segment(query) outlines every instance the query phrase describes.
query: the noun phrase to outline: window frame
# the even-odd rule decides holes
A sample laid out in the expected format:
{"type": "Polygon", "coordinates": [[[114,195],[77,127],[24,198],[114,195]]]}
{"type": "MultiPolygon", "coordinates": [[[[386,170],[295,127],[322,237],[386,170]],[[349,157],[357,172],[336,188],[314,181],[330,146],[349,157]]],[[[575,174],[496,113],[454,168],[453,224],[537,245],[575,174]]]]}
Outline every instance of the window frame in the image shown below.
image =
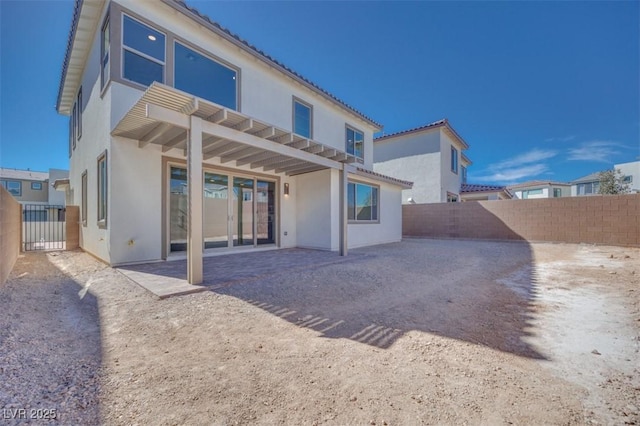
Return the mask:
{"type": "Polygon", "coordinates": [[[72,124],[71,129],[72,147],[72,151],[74,151],[76,147],[77,136],[77,102],[75,102],[72,111],[72,124]]]}
{"type": "Polygon", "coordinates": [[[447,203],[455,203],[460,202],[460,198],[458,194],[457,194],[447,191],[447,203]]]}
{"type": "MultiPolygon", "coordinates": [[[[348,189],[350,185],[354,185],[354,204],[353,219],[349,219],[349,215],[348,208],[349,210],[348,194],[347,197],[347,224],[379,224],[381,220],[381,202],[380,195],[381,193],[380,186],[367,182],[352,179],[348,179],[347,188],[347,194],[349,191],[348,189]],[[357,208],[358,207],[357,200],[357,186],[359,185],[366,186],[376,190],[376,203],[375,205],[376,219],[357,219],[357,208]]],[[[373,208],[371,214],[373,217],[373,208]]]]}
{"type": "Polygon", "coordinates": [[[309,139],[313,139],[313,127],[314,122],[313,115],[313,105],[293,95],[292,100],[292,132],[296,135],[309,139]],[[296,113],[295,109],[296,107],[296,103],[297,103],[309,109],[309,136],[302,135],[296,132],[296,113]]]}
{"type": "MultiPolygon", "coordinates": [[[[76,138],[78,142],[81,139],[82,135],[82,104],[83,106],[82,97],[82,86],[80,86],[77,96],[76,102],[77,108],[76,134],[76,138]]],[[[75,149],[75,144],[74,147],[75,149]]]]}
{"type": "Polygon", "coordinates": [[[560,188],[552,188],[553,190],[553,198],[558,198],[562,197],[562,189],[560,188]]]}
{"type": "Polygon", "coordinates": [[[97,223],[99,228],[107,229],[108,207],[108,163],[107,150],[106,150],[97,157],[97,195],[96,199],[97,203],[97,223]],[[101,172],[101,163],[104,163],[104,176],[101,172]]]}
{"type": "Polygon", "coordinates": [[[101,27],[101,37],[100,41],[101,45],[100,66],[101,91],[105,89],[110,81],[111,75],[110,71],[111,63],[111,43],[112,39],[111,34],[110,15],[108,10],[101,27]],[[108,45],[105,47],[105,34],[108,34],[108,45]]]}
{"type": "MultiPolygon", "coordinates": [[[[231,109],[240,112],[240,79],[241,69],[238,67],[184,40],[173,37],[173,46],[172,57],[171,55],[173,81],[171,82],[173,87],[179,90],[176,86],[175,82],[176,78],[176,56],[175,52],[176,44],[179,44],[188,49],[218,64],[235,72],[236,73],[235,84],[235,109],[230,108],[225,106],[225,108],[231,109]]],[[[218,103],[214,101],[206,99],[211,102],[218,103]]],[[[198,95],[192,94],[196,96],[198,95]]]]}
{"type": "Polygon", "coordinates": [[[31,190],[36,190],[41,191],[43,188],[42,182],[31,182],[30,184],[31,190]]]}
{"type": "Polygon", "coordinates": [[[156,63],[162,65],[162,79],[161,84],[166,84],[167,78],[167,42],[168,38],[167,33],[158,29],[154,26],[123,11],[120,15],[120,77],[123,81],[145,88],[149,86],[139,82],[126,78],[124,70],[125,64],[125,50],[146,59],[156,63]],[[124,37],[125,27],[125,17],[126,17],[143,25],[164,36],[164,60],[162,61],[136,49],[125,45],[124,37]]]}
{"type": "Polygon", "coordinates": [[[84,170],[81,176],[81,221],[83,226],[86,227],[88,222],[87,220],[88,212],[88,202],[87,198],[88,188],[88,177],[87,170],[84,170]]]}
{"type": "Polygon", "coordinates": [[[365,148],[365,132],[360,130],[355,127],[345,123],[345,153],[352,155],[357,158],[360,162],[364,162],[365,148]],[[362,135],[362,156],[355,155],[355,135],[354,138],[354,152],[350,153],[348,150],[348,135],[349,129],[355,133],[353,134],[358,133],[362,135]]]}
{"type": "Polygon", "coordinates": [[[451,172],[455,173],[457,175],[459,172],[459,164],[458,153],[458,149],[452,145],[451,146],[451,162],[450,166],[451,172]]]}
{"type": "Polygon", "coordinates": [[[18,180],[11,180],[5,179],[1,181],[3,186],[12,196],[17,197],[22,197],[22,182],[18,180]],[[17,194],[12,193],[12,191],[9,187],[12,183],[18,185],[17,194]]]}

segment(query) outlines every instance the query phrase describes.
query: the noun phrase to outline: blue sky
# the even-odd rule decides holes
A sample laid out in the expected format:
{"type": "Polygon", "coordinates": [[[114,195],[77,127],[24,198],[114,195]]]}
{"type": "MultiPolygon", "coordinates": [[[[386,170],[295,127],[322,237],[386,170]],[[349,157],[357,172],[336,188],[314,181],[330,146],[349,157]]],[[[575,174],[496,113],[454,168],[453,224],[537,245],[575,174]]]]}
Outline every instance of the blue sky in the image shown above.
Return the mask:
{"type": "MultiPolygon", "coordinates": [[[[566,181],[640,157],[640,2],[226,2],[190,1],[193,6],[280,61],[384,125],[386,134],[418,126],[446,117],[471,147],[467,154],[474,163],[469,170],[469,181],[480,183],[505,183],[542,179],[566,181]]],[[[0,166],[37,169],[67,168],[67,118],[55,114],[55,103],[73,6],[72,1],[0,1],[0,166]]]]}

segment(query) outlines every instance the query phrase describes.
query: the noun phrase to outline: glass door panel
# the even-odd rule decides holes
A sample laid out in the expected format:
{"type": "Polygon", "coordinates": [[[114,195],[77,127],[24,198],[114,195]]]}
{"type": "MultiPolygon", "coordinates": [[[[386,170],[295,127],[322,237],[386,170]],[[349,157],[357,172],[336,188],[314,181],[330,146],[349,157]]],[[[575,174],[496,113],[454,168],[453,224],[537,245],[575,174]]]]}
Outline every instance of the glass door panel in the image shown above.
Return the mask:
{"type": "Polygon", "coordinates": [[[274,228],[275,220],[275,183],[273,182],[263,181],[257,180],[256,197],[256,205],[257,215],[256,219],[257,225],[257,244],[275,244],[275,238],[274,228]]]}
{"type": "Polygon", "coordinates": [[[204,214],[203,221],[204,243],[204,248],[228,247],[228,176],[205,172],[204,177],[204,187],[203,210],[204,214]]]}
{"type": "Polygon", "coordinates": [[[171,167],[170,172],[170,198],[169,202],[170,206],[170,251],[185,251],[187,248],[187,222],[188,218],[187,195],[187,175],[186,170],[181,168],[171,167]]]}
{"type": "Polygon", "coordinates": [[[240,177],[233,177],[233,203],[232,218],[233,246],[254,245],[254,222],[253,199],[253,192],[254,180],[240,177]]]}

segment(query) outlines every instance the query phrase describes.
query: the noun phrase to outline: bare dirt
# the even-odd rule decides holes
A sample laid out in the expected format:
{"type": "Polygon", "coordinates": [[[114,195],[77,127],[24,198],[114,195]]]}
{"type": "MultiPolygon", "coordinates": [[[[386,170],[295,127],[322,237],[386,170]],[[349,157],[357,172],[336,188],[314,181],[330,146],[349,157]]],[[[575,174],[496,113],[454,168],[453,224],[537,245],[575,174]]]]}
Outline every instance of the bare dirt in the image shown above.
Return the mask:
{"type": "Polygon", "coordinates": [[[402,243],[356,250],[350,261],[303,269],[295,268],[198,294],[159,300],[119,273],[79,251],[22,255],[8,282],[0,290],[0,411],[10,425],[7,410],[23,408],[57,409],[55,424],[584,424],[640,424],[640,249],[581,245],[506,243],[407,239],[402,243]]]}

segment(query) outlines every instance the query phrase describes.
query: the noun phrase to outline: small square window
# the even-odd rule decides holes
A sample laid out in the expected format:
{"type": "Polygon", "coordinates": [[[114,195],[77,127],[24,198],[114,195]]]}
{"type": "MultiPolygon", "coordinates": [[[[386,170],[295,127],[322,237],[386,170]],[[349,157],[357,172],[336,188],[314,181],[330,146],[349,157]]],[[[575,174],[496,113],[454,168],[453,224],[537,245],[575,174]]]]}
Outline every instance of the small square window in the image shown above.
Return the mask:
{"type": "Polygon", "coordinates": [[[31,182],[31,189],[34,190],[42,190],[42,183],[40,182],[31,182]]]}
{"type": "Polygon", "coordinates": [[[363,132],[359,131],[347,126],[346,131],[346,152],[357,157],[361,159],[363,158],[364,150],[364,137],[363,132]]]}

